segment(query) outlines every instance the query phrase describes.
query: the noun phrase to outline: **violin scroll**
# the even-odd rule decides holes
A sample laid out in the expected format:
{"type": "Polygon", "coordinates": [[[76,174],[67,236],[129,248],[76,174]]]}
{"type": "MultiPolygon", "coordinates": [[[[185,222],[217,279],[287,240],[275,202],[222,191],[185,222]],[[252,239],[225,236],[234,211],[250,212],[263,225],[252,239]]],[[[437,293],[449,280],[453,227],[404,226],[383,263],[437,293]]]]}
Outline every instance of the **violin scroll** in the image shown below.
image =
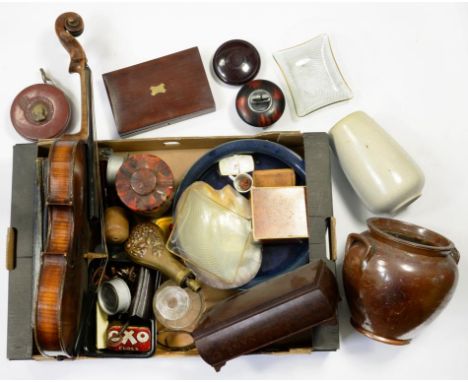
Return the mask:
{"type": "Polygon", "coordinates": [[[66,30],[67,30],[75,37],[79,37],[77,36],[81,35],[84,30],[84,23],[82,17],[76,13],[72,12],[67,12],[69,13],[65,13],[66,17],[64,26],[66,30]]]}
{"type": "Polygon", "coordinates": [[[79,73],[85,69],[87,62],[85,53],[82,47],[75,37],[80,36],[84,30],[84,22],[81,16],[74,12],[67,12],[60,15],[57,19],[55,25],[56,33],[61,43],[68,52],[70,56],[71,60],[69,69],[70,73],[74,72],[79,73]]]}

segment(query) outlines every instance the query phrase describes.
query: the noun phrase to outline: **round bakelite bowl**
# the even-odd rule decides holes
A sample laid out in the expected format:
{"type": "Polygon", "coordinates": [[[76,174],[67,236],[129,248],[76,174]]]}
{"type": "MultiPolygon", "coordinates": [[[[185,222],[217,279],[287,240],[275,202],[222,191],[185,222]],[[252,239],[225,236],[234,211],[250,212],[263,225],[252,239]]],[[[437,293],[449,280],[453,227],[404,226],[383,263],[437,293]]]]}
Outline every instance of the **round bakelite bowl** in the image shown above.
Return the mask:
{"type": "Polygon", "coordinates": [[[236,108],[239,115],[245,122],[253,126],[265,128],[273,124],[279,120],[283,113],[285,108],[285,98],[281,89],[275,84],[266,80],[254,80],[244,85],[240,90],[236,99],[236,108]]]}
{"type": "Polygon", "coordinates": [[[253,79],[259,71],[261,61],[260,56],[256,48],[250,43],[243,40],[236,39],[234,40],[230,40],[222,44],[215,53],[213,59],[213,68],[215,73],[220,80],[227,84],[234,85],[241,85],[253,79]]]}
{"type": "Polygon", "coordinates": [[[48,84],[35,84],[24,89],[15,97],[10,111],[10,115],[12,123],[17,132],[25,138],[32,141],[36,141],[40,139],[48,139],[57,137],[65,131],[69,124],[71,113],[71,107],[63,91],[55,86],[48,84]]]}

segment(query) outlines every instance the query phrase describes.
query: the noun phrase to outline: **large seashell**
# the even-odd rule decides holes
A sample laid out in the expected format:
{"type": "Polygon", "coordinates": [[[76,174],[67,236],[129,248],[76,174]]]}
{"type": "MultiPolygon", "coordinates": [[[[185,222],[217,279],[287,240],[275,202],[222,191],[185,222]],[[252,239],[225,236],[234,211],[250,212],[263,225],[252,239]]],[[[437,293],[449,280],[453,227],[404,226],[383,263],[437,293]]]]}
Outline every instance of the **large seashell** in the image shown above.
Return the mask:
{"type": "Polygon", "coordinates": [[[200,280],[210,286],[221,289],[235,288],[245,284],[255,277],[261,265],[261,246],[252,240],[251,215],[249,201],[237,192],[229,184],[220,190],[216,190],[204,182],[195,182],[184,191],[177,205],[174,229],[168,243],[168,248],[174,253],[184,259],[187,265],[197,276],[200,280]]]}

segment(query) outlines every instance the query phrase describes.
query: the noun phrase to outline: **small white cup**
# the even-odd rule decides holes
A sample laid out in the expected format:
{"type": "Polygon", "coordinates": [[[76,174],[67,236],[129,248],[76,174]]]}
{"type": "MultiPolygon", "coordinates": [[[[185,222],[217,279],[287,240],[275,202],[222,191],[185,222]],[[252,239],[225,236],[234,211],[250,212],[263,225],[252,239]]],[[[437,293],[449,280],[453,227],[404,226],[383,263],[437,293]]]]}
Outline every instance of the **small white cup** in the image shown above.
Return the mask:
{"type": "Polygon", "coordinates": [[[241,173],[235,176],[230,176],[231,180],[233,181],[233,185],[236,190],[241,193],[245,193],[250,192],[253,184],[253,178],[247,173],[241,173]]]}
{"type": "Polygon", "coordinates": [[[422,171],[405,150],[375,121],[365,113],[360,110],[347,116],[335,124],[329,133],[331,137],[335,152],[345,175],[356,192],[370,211],[377,213],[393,213],[417,199],[421,194],[424,184],[424,176],[422,171]]]}
{"type": "Polygon", "coordinates": [[[131,293],[129,288],[127,284],[123,279],[119,278],[115,278],[101,284],[98,289],[98,302],[103,311],[109,315],[113,315],[118,313],[122,313],[126,312],[129,308],[131,303],[131,293]]]}

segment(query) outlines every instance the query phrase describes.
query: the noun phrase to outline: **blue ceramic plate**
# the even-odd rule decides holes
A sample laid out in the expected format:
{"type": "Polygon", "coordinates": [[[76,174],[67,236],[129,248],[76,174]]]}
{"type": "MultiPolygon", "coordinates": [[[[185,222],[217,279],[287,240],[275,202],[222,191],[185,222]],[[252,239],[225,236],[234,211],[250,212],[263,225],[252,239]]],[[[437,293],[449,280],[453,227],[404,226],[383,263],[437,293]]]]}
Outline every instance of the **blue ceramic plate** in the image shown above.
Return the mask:
{"type": "MultiPolygon", "coordinates": [[[[218,146],[201,157],[190,169],[179,186],[174,197],[174,207],[185,189],[196,181],[204,181],[216,189],[221,189],[226,185],[232,183],[229,177],[220,174],[218,163],[223,158],[237,154],[249,154],[253,156],[256,169],[291,168],[296,172],[296,185],[305,185],[305,172],[303,159],[296,153],[282,145],[265,140],[253,139],[245,139],[229,142],[218,146]]],[[[292,270],[308,262],[308,240],[298,240],[297,241],[278,244],[263,244],[262,249],[262,265],[255,278],[242,288],[249,288],[272,277],[292,270]]]]}

